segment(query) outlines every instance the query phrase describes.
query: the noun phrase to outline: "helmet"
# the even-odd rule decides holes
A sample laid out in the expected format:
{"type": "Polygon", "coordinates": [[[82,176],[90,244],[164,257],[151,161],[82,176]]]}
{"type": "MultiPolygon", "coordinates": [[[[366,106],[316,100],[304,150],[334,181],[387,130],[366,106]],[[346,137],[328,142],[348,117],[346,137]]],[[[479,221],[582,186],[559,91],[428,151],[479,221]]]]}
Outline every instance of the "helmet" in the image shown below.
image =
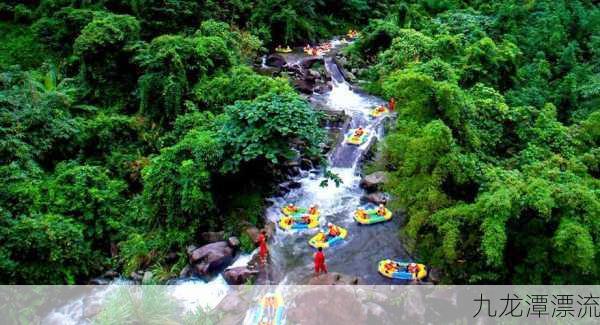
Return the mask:
{"type": "Polygon", "coordinates": [[[379,207],[383,208],[385,206],[383,204],[379,204],[379,207]]]}
{"type": "Polygon", "coordinates": [[[409,266],[413,267],[417,266],[417,264],[413,262],[409,264],[411,265],[409,266]]]}
{"type": "Polygon", "coordinates": [[[329,228],[330,227],[334,225],[330,222],[327,224],[329,228]]]}

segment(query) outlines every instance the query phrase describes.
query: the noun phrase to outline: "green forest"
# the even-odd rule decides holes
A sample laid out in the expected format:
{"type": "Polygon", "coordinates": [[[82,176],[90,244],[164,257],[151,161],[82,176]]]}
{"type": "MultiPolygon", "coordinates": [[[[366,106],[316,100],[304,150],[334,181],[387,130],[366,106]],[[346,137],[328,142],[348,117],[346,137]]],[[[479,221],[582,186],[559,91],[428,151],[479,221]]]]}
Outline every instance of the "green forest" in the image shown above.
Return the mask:
{"type": "Polygon", "coordinates": [[[177,276],[187,262],[186,248],[203,232],[223,230],[227,235],[239,236],[245,251],[254,249],[252,241],[241,233],[243,225],[262,225],[265,200],[285,177],[286,162],[301,157],[324,165],[327,139],[323,126],[324,116],[313,108],[285,75],[274,76],[257,73],[253,67],[278,45],[302,46],[344,34],[353,27],[361,36],[342,51],[346,69],[355,71],[356,84],[371,94],[396,101],[396,117],[378,148],[377,159],[364,166],[367,171],[383,171],[389,176],[383,188],[391,195],[390,208],[406,213],[398,235],[411,254],[441,271],[443,284],[596,284],[600,282],[600,7],[592,0],[441,0],[382,1],[366,0],[221,0],[23,0],[7,0],[0,3],[0,255],[0,275],[4,284],[80,284],[112,268],[125,275],[148,268],[162,281],[177,276]]]}

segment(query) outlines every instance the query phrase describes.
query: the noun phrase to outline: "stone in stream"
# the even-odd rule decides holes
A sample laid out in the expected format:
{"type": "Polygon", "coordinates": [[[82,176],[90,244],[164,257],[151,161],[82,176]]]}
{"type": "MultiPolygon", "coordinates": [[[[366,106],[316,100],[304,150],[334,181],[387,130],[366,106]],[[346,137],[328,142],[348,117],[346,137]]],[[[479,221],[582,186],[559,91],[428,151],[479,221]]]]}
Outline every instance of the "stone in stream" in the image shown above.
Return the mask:
{"type": "Polygon", "coordinates": [[[378,190],[383,184],[387,179],[387,177],[386,173],[382,171],[379,171],[365,176],[360,182],[360,187],[365,189],[366,191],[370,192],[374,192],[378,190]]]}
{"type": "Polygon", "coordinates": [[[241,285],[246,283],[249,281],[253,282],[258,275],[259,271],[254,269],[251,269],[247,266],[241,266],[239,267],[228,268],[224,271],[223,276],[226,282],[231,285],[241,285]]]}
{"type": "Polygon", "coordinates": [[[267,66],[275,67],[277,68],[281,68],[287,64],[286,60],[281,55],[277,54],[272,54],[267,57],[266,62],[265,62],[267,66]]]}
{"type": "Polygon", "coordinates": [[[310,69],[316,63],[321,61],[322,63],[322,58],[314,57],[307,57],[309,58],[305,58],[300,61],[299,64],[303,69],[310,69]]]}
{"type": "Polygon", "coordinates": [[[307,94],[309,95],[313,93],[314,85],[314,80],[312,80],[312,81],[307,78],[302,78],[304,79],[297,79],[293,81],[293,86],[294,84],[295,89],[302,93],[307,94]]]}
{"type": "Polygon", "coordinates": [[[296,189],[301,187],[301,183],[291,180],[292,181],[287,181],[280,184],[279,185],[279,191],[282,195],[286,193],[287,193],[293,189],[296,189]]]}
{"type": "Polygon", "coordinates": [[[374,192],[376,193],[371,193],[364,196],[361,199],[362,202],[367,202],[372,203],[377,205],[381,204],[385,204],[389,201],[389,197],[386,193],[380,192],[374,192]]]}
{"type": "Polygon", "coordinates": [[[197,275],[202,276],[209,275],[226,267],[231,263],[239,245],[239,240],[234,237],[226,241],[222,241],[208,244],[194,250],[189,256],[189,261],[192,266],[191,268],[191,272],[197,275]]]}

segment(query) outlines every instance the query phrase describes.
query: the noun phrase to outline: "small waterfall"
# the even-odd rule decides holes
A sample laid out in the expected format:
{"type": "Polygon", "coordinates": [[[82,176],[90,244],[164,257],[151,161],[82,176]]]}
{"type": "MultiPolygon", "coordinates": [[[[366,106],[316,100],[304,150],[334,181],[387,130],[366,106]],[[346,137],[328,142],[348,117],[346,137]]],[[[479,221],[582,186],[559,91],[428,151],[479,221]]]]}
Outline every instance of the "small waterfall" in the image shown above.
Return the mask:
{"type": "Polygon", "coordinates": [[[267,59],[267,56],[265,55],[263,55],[261,59],[261,68],[264,69],[269,69],[269,67],[266,63],[267,59]]]}

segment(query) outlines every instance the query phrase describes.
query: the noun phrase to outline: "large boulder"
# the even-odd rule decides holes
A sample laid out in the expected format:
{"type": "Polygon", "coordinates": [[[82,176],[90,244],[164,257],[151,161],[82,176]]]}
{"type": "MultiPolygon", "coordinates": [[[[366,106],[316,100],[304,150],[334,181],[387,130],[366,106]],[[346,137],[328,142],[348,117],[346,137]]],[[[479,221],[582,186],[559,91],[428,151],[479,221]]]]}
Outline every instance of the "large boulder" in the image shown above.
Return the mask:
{"type": "Polygon", "coordinates": [[[235,254],[237,247],[231,245],[229,241],[222,241],[208,244],[194,250],[189,257],[189,263],[194,266],[191,269],[194,274],[202,276],[209,275],[226,267],[231,263],[235,254]]]}
{"type": "Polygon", "coordinates": [[[360,185],[363,188],[369,192],[373,192],[378,190],[381,186],[387,179],[387,177],[386,173],[382,171],[379,171],[374,173],[367,175],[361,180],[360,185]]]}
{"type": "Polygon", "coordinates": [[[363,197],[362,196],[362,201],[364,201],[372,203],[377,205],[381,204],[385,204],[389,201],[389,197],[387,194],[380,192],[374,192],[376,193],[371,193],[363,197]]]}
{"type": "Polygon", "coordinates": [[[357,285],[362,284],[360,278],[356,277],[333,272],[333,273],[322,274],[318,276],[313,277],[308,281],[308,285],[357,285]]]}
{"type": "Polygon", "coordinates": [[[309,69],[316,63],[323,60],[321,59],[323,58],[315,57],[307,57],[309,58],[302,59],[299,63],[300,66],[305,69],[309,69]]]}
{"type": "Polygon", "coordinates": [[[266,62],[265,62],[267,66],[275,67],[277,68],[281,68],[287,64],[286,60],[281,55],[277,54],[272,54],[267,57],[266,62]]]}
{"type": "Polygon", "coordinates": [[[295,79],[293,82],[295,89],[302,93],[310,95],[311,94],[313,94],[314,83],[315,82],[307,79],[295,79]]]}
{"type": "Polygon", "coordinates": [[[237,267],[229,268],[224,271],[223,276],[226,282],[231,285],[241,285],[246,283],[255,279],[259,272],[258,270],[248,268],[247,266],[241,266],[237,267]]]}

